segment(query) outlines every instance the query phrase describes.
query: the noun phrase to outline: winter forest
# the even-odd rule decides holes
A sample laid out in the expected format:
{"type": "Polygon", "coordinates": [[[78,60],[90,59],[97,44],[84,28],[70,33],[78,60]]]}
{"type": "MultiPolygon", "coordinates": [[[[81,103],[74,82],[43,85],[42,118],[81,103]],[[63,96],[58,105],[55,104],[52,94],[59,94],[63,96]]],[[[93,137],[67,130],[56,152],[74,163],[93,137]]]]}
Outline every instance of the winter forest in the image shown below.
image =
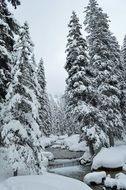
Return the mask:
{"type": "Polygon", "coordinates": [[[10,10],[10,4],[13,8],[13,12],[22,6],[22,0],[0,0],[0,190],[70,190],[106,190],[114,189],[121,190],[126,189],[126,35],[121,46],[110,28],[110,19],[98,3],[97,0],[88,0],[88,4],[84,9],[83,17],[84,15],[83,25],[80,24],[80,20],[76,12],[68,13],[72,15],[68,21],[68,31],[66,49],[64,49],[66,57],[64,68],[67,74],[65,89],[64,93],[60,96],[48,93],[45,69],[46,64],[43,57],[37,62],[34,47],[31,37],[29,24],[27,21],[21,26],[10,10]],[[82,34],[85,30],[85,36],[82,34]]]}

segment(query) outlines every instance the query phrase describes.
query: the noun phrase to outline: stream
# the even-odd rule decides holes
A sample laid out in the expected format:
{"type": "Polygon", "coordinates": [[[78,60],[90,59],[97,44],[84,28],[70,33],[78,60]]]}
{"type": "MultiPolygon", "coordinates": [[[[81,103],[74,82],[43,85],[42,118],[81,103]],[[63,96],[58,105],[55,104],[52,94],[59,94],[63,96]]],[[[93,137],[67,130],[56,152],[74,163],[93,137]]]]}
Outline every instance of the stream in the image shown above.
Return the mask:
{"type": "MultiPolygon", "coordinates": [[[[56,148],[52,148],[50,147],[45,150],[52,152],[54,155],[54,160],[49,162],[48,168],[48,172],[54,173],[65,176],[77,179],[81,181],[83,181],[84,176],[89,173],[91,172],[91,166],[89,165],[80,165],[78,158],[82,156],[83,154],[83,152],[76,152],[70,151],[66,149],[56,148]]],[[[100,186],[92,186],[90,187],[94,190],[102,190],[104,189],[102,185],[98,185],[100,186]]],[[[122,171],[109,171],[105,173],[112,175],[111,176],[113,177],[118,173],[122,171]]],[[[110,188],[106,188],[106,190],[110,190],[110,188]]]]}

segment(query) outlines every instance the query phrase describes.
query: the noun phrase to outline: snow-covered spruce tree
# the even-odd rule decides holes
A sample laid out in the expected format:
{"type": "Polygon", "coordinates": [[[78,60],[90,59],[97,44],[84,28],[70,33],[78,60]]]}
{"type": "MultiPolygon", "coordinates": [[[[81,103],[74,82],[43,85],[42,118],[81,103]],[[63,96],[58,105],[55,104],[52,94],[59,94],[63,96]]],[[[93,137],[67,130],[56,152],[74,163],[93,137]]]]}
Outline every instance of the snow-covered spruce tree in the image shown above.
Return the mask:
{"type": "Polygon", "coordinates": [[[19,26],[18,25],[13,17],[13,16],[9,11],[6,3],[5,0],[1,0],[0,3],[0,102],[3,102],[5,98],[5,96],[7,92],[8,86],[8,82],[12,81],[11,80],[11,67],[13,64],[12,56],[14,41],[14,34],[17,34],[19,30],[19,26]]]}
{"type": "Polygon", "coordinates": [[[126,35],[125,35],[122,48],[122,56],[124,64],[126,64],[126,35]]]}
{"type": "MultiPolygon", "coordinates": [[[[16,8],[19,4],[20,6],[20,1],[18,0],[6,0],[9,2],[16,8]]],[[[0,0],[2,1],[4,0],[0,0]]]]}
{"type": "Polygon", "coordinates": [[[94,113],[88,121],[89,121],[88,125],[85,129],[85,133],[88,139],[92,141],[92,145],[94,149],[95,142],[98,141],[98,147],[103,146],[108,142],[103,143],[103,138],[99,138],[101,133],[104,137],[106,134],[109,138],[109,144],[112,145],[114,144],[114,137],[121,138],[123,129],[123,125],[121,111],[121,86],[122,78],[121,80],[122,72],[122,68],[120,58],[120,52],[118,43],[115,38],[112,34],[109,29],[109,22],[108,17],[102,10],[98,5],[96,0],[89,0],[89,4],[86,8],[86,18],[84,23],[86,26],[86,30],[88,33],[87,40],[88,40],[90,60],[90,65],[92,69],[92,77],[93,75],[92,84],[93,90],[92,94],[92,98],[90,102],[98,111],[97,115],[94,111],[94,113]],[[97,138],[96,139],[94,135],[97,134],[97,138]]]}
{"type": "Polygon", "coordinates": [[[33,62],[33,44],[31,41],[29,33],[29,28],[27,23],[25,23],[21,31],[20,36],[15,46],[15,58],[14,56],[15,65],[12,71],[12,82],[10,83],[8,92],[6,96],[6,103],[4,111],[4,124],[2,127],[2,134],[3,142],[8,152],[8,161],[11,167],[14,171],[14,175],[17,175],[18,170],[22,169],[24,163],[27,168],[31,172],[41,173],[44,168],[43,166],[45,157],[43,155],[43,150],[41,144],[41,132],[37,123],[39,114],[38,115],[38,110],[39,104],[37,99],[36,90],[36,86],[37,86],[35,78],[35,65],[33,62]]]}
{"type": "Polygon", "coordinates": [[[39,123],[41,131],[44,135],[49,136],[51,133],[52,128],[51,117],[51,113],[49,101],[47,92],[46,91],[46,84],[44,68],[43,62],[42,58],[39,63],[37,72],[38,88],[38,100],[40,105],[39,110],[39,123]]]}
{"type": "Polygon", "coordinates": [[[122,48],[121,54],[122,58],[122,62],[124,74],[123,75],[124,81],[123,88],[122,103],[122,110],[123,118],[124,126],[126,126],[126,35],[125,35],[122,48]]]}
{"type": "Polygon", "coordinates": [[[67,84],[66,89],[65,95],[66,109],[66,114],[69,125],[69,129],[68,129],[70,133],[80,133],[80,122],[86,113],[85,114],[86,110],[83,109],[83,106],[87,107],[87,101],[89,96],[88,93],[88,89],[90,85],[90,73],[88,68],[87,47],[86,41],[83,37],[81,33],[81,25],[79,24],[79,20],[75,12],[73,12],[68,26],[70,30],[69,30],[67,47],[66,50],[67,55],[65,68],[68,74],[68,77],[66,81],[67,84]]]}

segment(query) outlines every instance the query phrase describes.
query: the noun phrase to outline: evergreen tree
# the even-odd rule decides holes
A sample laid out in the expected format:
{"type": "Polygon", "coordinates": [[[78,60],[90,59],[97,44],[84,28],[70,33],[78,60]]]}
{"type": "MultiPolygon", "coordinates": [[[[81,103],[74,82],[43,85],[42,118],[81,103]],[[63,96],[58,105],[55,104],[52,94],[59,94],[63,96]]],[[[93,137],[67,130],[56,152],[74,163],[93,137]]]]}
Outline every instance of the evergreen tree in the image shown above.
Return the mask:
{"type": "Polygon", "coordinates": [[[18,34],[19,28],[18,24],[16,22],[13,17],[13,16],[9,11],[7,7],[6,1],[2,0],[0,4],[0,41],[0,102],[3,102],[5,98],[6,92],[7,94],[8,84],[11,80],[11,67],[13,64],[12,56],[14,43],[14,34],[18,34]]]}
{"type": "Polygon", "coordinates": [[[81,32],[81,25],[79,24],[79,20],[75,12],[73,12],[68,27],[70,28],[68,36],[68,41],[66,51],[67,55],[65,68],[68,74],[67,80],[66,81],[67,85],[65,94],[66,104],[66,113],[67,119],[70,125],[69,128],[69,132],[72,133],[79,133],[80,131],[80,125],[78,125],[78,121],[82,120],[84,110],[81,109],[81,105],[87,101],[87,97],[86,95],[88,92],[88,87],[90,84],[90,80],[88,76],[88,60],[86,50],[87,52],[87,45],[85,39],[83,39],[81,32]]]}
{"type": "MultiPolygon", "coordinates": [[[[20,6],[20,1],[18,0],[8,0],[8,2],[9,2],[16,8],[19,4],[20,6]]],[[[6,0],[2,0],[0,1],[4,1],[6,0]]]]}
{"type": "Polygon", "coordinates": [[[122,57],[124,65],[126,65],[126,35],[125,35],[123,43],[122,52],[122,57]]]}
{"type": "Polygon", "coordinates": [[[51,112],[49,102],[48,96],[46,90],[46,85],[45,74],[44,69],[43,60],[41,59],[38,66],[37,76],[38,82],[38,98],[40,106],[39,109],[39,123],[41,130],[44,135],[49,136],[51,133],[52,124],[51,123],[51,112]]]}
{"type": "Polygon", "coordinates": [[[123,71],[123,76],[124,80],[122,81],[124,81],[123,85],[123,89],[122,102],[122,112],[123,116],[124,126],[126,126],[126,35],[124,38],[122,49],[122,53],[121,51],[122,59],[123,69],[124,73],[123,71]]]}
{"type": "Polygon", "coordinates": [[[20,36],[15,46],[15,56],[14,58],[15,62],[15,66],[12,72],[13,79],[9,86],[9,90],[6,96],[6,102],[4,112],[4,117],[2,129],[2,134],[3,142],[5,146],[8,150],[8,160],[11,166],[14,170],[14,175],[22,164],[25,163],[27,167],[37,173],[41,173],[43,169],[43,159],[44,159],[42,146],[41,145],[41,132],[38,125],[37,121],[39,116],[38,111],[39,104],[37,99],[36,90],[37,85],[35,78],[35,67],[32,56],[33,54],[33,44],[31,41],[29,33],[29,28],[27,23],[25,23],[21,31],[20,36]]]}
{"type": "Polygon", "coordinates": [[[86,18],[84,23],[86,26],[86,30],[88,33],[87,40],[88,40],[90,60],[90,64],[92,76],[92,97],[90,103],[95,109],[94,113],[88,118],[87,116],[88,121],[88,125],[85,129],[85,133],[87,138],[92,145],[93,150],[100,148],[100,146],[104,146],[108,144],[113,145],[114,141],[113,137],[121,138],[123,129],[123,125],[121,111],[121,94],[122,68],[120,58],[120,52],[118,43],[115,38],[112,34],[109,29],[109,24],[108,15],[104,14],[102,10],[98,5],[96,0],[89,0],[89,4],[86,8],[86,18]],[[106,134],[109,138],[109,142],[107,142],[106,134]],[[103,135],[106,138],[102,138],[103,135]]]}

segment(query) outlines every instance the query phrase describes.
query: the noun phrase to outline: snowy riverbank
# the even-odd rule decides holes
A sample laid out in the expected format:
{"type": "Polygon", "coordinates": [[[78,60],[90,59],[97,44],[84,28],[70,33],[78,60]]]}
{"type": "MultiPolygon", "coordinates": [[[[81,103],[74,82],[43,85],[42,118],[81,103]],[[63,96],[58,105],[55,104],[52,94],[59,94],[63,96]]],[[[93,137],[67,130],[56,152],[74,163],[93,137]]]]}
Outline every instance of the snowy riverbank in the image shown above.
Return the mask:
{"type": "Polygon", "coordinates": [[[111,169],[116,169],[120,168],[125,169],[126,159],[126,145],[121,145],[119,146],[107,148],[102,148],[100,152],[94,157],[92,165],[92,169],[95,170],[102,168],[111,169]]]}

